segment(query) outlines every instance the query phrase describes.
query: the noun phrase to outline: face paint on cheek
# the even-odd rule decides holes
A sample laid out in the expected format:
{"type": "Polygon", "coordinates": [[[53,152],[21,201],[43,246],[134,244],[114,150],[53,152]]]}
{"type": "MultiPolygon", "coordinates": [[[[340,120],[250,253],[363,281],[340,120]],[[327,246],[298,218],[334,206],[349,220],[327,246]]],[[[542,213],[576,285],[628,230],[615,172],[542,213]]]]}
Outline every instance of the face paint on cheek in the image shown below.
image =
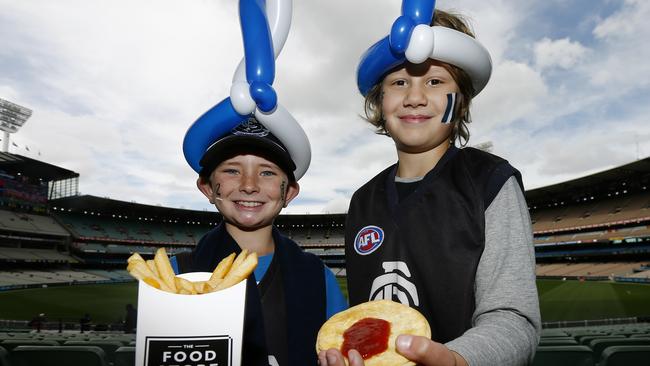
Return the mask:
{"type": "Polygon", "coordinates": [[[457,98],[457,93],[448,93],[446,97],[447,97],[447,106],[445,110],[444,114],[442,118],[441,123],[446,124],[450,123],[455,119],[457,98]]]}
{"type": "Polygon", "coordinates": [[[221,196],[220,189],[220,185],[221,184],[217,183],[214,188],[213,192],[213,196],[214,200],[218,200],[220,201],[224,200],[219,196],[221,196]]]}
{"type": "Polygon", "coordinates": [[[287,207],[286,206],[286,181],[283,180],[280,187],[281,193],[281,199],[283,206],[287,207]]]}

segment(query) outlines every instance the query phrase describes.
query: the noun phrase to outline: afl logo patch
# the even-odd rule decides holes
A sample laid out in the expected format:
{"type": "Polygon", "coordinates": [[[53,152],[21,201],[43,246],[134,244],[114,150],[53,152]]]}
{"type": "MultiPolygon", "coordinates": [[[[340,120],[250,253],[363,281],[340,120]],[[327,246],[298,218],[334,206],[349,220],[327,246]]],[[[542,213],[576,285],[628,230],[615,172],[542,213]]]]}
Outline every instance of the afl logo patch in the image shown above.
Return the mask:
{"type": "Polygon", "coordinates": [[[366,226],[359,231],[355,237],[354,246],[356,252],[361,255],[366,255],[370,254],[376,250],[380,247],[384,240],[384,234],[383,230],[379,227],[375,226],[366,226]]]}

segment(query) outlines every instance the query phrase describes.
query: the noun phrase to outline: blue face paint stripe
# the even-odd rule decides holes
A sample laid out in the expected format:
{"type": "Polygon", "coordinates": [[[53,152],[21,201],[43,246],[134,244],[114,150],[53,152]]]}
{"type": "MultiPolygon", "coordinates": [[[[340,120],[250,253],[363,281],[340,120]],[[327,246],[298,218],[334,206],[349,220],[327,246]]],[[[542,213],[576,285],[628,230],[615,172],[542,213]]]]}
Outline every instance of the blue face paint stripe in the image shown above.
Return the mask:
{"type": "Polygon", "coordinates": [[[454,114],[456,98],[456,93],[448,93],[447,96],[447,106],[441,121],[444,124],[450,123],[453,119],[454,118],[454,114]]]}

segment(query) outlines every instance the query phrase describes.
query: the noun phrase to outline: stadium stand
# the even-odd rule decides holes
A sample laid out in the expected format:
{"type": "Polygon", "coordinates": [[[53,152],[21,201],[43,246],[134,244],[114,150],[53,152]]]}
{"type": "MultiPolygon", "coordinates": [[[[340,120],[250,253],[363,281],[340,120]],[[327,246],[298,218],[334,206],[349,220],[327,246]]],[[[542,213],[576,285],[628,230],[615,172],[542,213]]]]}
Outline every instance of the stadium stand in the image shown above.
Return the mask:
{"type": "Polygon", "coordinates": [[[650,260],[650,158],[638,161],[605,171],[554,185],[527,191],[526,196],[533,223],[538,278],[549,278],[626,281],[631,282],[650,282],[650,274],[647,267],[650,260]]]}
{"type": "Polygon", "coordinates": [[[636,324],[627,324],[543,329],[540,342],[533,365],[596,365],[600,366],[607,365],[649,365],[650,337],[650,323],[638,323],[636,324]]]}
{"type": "Polygon", "coordinates": [[[605,349],[598,364],[600,366],[618,366],[641,365],[648,364],[648,360],[650,360],[650,346],[646,345],[641,346],[612,346],[605,349]]]}
{"type": "Polygon", "coordinates": [[[124,346],[119,348],[115,352],[115,359],[114,366],[135,366],[135,347],[124,346]]]}
{"type": "Polygon", "coordinates": [[[29,366],[33,365],[48,366],[57,366],[61,365],[78,366],[109,366],[110,364],[105,353],[101,348],[94,346],[21,346],[11,352],[11,362],[12,366],[29,366]]]}
{"type": "Polygon", "coordinates": [[[96,332],[80,333],[76,331],[55,332],[49,331],[38,333],[32,333],[0,332],[0,365],[16,365],[16,361],[20,365],[85,365],[89,362],[95,362],[101,359],[101,364],[118,366],[119,365],[134,365],[135,347],[128,345],[135,341],[135,335],[110,332],[96,332]],[[65,358],[52,357],[52,352],[61,353],[65,358]],[[87,358],[89,349],[93,359],[87,358]],[[42,357],[52,358],[44,361],[42,357]]]}
{"type": "Polygon", "coordinates": [[[9,366],[9,363],[8,354],[7,350],[0,346],[0,366],[9,366]]]}

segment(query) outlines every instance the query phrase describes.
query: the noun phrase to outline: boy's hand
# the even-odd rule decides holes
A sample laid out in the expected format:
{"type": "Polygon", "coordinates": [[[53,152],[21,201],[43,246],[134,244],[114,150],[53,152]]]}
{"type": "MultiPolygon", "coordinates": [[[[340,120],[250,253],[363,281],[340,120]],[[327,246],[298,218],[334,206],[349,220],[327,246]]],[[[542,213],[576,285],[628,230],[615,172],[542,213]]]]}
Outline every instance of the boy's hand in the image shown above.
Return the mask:
{"type": "MultiPolygon", "coordinates": [[[[332,348],[328,350],[320,352],[318,356],[320,366],[346,366],[344,357],[342,353],[337,349],[332,348]]],[[[348,356],[349,366],[364,366],[363,360],[360,354],[355,350],[349,350],[348,356]]]]}
{"type": "Polygon", "coordinates": [[[399,335],[396,340],[396,348],[398,352],[408,359],[422,366],[467,366],[466,361],[458,354],[450,350],[442,344],[433,341],[425,337],[408,335],[399,335]]]}
{"type": "MultiPolygon", "coordinates": [[[[398,352],[408,359],[422,366],[467,366],[466,362],[461,356],[450,350],[442,344],[433,341],[425,337],[406,335],[399,335],[396,340],[396,347],[398,352]]],[[[338,349],[331,349],[326,351],[321,351],[318,356],[320,366],[345,366],[345,362],[344,357],[338,349]]],[[[364,364],[360,354],[355,350],[349,351],[349,366],[363,366],[364,364]]]]}

